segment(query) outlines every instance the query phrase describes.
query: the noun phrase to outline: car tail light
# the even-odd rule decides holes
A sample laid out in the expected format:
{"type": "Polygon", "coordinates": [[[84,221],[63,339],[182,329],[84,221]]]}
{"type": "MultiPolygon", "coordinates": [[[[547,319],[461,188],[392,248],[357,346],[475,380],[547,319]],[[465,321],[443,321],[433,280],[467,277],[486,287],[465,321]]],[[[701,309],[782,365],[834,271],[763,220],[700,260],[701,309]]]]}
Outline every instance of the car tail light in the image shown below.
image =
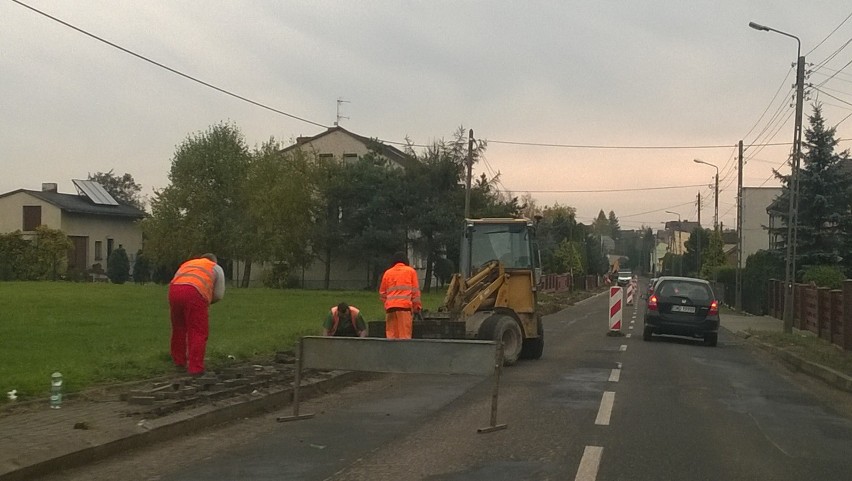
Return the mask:
{"type": "Polygon", "coordinates": [[[656,295],[652,295],[648,300],[647,309],[653,311],[659,310],[658,309],[658,303],[656,295]]]}
{"type": "Polygon", "coordinates": [[[708,315],[712,316],[714,315],[718,315],[719,311],[718,310],[718,301],[714,300],[713,300],[710,305],[708,315]]]}

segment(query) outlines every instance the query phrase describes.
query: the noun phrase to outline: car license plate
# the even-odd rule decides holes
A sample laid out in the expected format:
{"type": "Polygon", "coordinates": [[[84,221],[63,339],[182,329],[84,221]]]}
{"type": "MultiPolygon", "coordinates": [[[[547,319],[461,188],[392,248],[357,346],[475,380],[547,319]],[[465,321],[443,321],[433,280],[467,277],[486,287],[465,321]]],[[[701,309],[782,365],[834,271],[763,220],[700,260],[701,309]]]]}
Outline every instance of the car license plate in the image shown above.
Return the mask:
{"type": "Polygon", "coordinates": [[[671,309],[672,312],[694,313],[696,312],[695,307],[693,306],[688,306],[674,305],[671,309]]]}

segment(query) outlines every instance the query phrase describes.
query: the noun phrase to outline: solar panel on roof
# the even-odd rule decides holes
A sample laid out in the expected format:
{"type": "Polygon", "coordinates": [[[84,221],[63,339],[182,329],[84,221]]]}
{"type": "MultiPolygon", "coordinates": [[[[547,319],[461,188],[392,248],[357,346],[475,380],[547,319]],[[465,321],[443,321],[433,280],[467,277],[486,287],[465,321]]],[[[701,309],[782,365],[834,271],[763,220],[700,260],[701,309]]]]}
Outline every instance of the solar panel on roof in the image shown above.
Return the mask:
{"type": "Polygon", "coordinates": [[[102,185],[95,181],[87,180],[72,180],[77,189],[87,197],[94,203],[100,205],[119,205],[117,201],[104,189],[102,185]]]}

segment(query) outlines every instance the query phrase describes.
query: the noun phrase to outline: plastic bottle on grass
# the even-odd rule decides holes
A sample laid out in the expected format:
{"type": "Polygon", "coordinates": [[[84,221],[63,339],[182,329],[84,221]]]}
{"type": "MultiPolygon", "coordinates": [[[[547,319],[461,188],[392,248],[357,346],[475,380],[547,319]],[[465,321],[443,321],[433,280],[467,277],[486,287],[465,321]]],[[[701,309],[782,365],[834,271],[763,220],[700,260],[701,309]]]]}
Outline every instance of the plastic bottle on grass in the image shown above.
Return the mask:
{"type": "Polygon", "coordinates": [[[53,409],[57,409],[61,408],[62,398],[63,380],[61,372],[54,372],[51,377],[51,383],[50,406],[53,409]]]}

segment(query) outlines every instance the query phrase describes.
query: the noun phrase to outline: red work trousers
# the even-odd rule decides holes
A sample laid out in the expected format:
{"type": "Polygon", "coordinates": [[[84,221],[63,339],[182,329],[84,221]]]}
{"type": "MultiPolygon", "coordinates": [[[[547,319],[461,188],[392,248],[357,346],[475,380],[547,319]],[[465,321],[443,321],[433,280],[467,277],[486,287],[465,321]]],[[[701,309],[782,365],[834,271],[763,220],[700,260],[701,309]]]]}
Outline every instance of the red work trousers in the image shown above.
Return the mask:
{"type": "Polygon", "coordinates": [[[413,318],[411,310],[399,310],[386,313],[386,338],[391,339],[412,339],[412,326],[413,318]]]}
{"type": "Polygon", "coordinates": [[[187,373],[194,374],[204,372],[204,358],[209,331],[208,302],[192,285],[177,285],[169,286],[170,317],[172,329],[170,351],[174,364],[178,366],[187,366],[187,373]]]}

